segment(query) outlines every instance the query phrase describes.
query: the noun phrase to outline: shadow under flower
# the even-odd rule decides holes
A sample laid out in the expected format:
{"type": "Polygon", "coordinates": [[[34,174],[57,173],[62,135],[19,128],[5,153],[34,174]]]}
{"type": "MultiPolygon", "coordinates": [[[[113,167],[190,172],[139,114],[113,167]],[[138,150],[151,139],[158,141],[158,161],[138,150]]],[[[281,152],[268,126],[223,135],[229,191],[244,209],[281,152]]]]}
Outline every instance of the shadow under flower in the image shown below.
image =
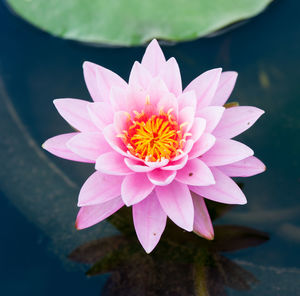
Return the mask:
{"type": "MultiPolygon", "coordinates": [[[[211,241],[204,239],[193,233],[185,232],[169,221],[160,242],[156,248],[150,255],[146,254],[137,241],[132,221],[130,208],[124,208],[107,219],[121,232],[118,236],[108,237],[93,241],[80,246],[69,255],[69,259],[78,262],[93,265],[85,274],[91,276],[111,272],[111,276],[106,285],[102,295],[124,295],[128,296],[139,295],[182,295],[223,296],[227,295],[225,288],[228,287],[236,290],[245,291],[258,281],[252,274],[221,254],[223,252],[230,252],[262,244],[270,238],[266,233],[253,229],[241,226],[229,225],[218,225],[214,227],[216,237],[211,241]]],[[[207,206],[213,220],[217,219],[231,209],[232,205],[226,205],[208,201],[207,206]]]]}

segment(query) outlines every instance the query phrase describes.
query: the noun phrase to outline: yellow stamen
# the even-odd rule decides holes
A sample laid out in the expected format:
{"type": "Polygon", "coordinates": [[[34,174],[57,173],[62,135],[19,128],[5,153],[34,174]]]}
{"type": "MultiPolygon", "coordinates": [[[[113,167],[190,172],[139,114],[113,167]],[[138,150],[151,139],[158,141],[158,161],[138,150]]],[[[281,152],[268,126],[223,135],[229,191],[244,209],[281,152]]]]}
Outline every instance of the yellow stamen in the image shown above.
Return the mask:
{"type": "MultiPolygon", "coordinates": [[[[177,122],[176,118],[173,114],[173,109],[169,109],[167,113],[161,108],[158,113],[150,115],[148,111],[141,110],[141,112],[133,111],[134,117],[132,118],[128,116],[129,121],[127,130],[122,131],[122,134],[118,134],[117,137],[121,138],[131,154],[146,161],[157,162],[166,159],[171,159],[183,153],[183,149],[186,142],[186,137],[190,136],[190,133],[184,133],[182,128],[190,123],[186,122],[179,125],[177,122]]],[[[145,108],[150,108],[146,106],[150,104],[150,97],[149,94],[146,98],[145,108]]]]}

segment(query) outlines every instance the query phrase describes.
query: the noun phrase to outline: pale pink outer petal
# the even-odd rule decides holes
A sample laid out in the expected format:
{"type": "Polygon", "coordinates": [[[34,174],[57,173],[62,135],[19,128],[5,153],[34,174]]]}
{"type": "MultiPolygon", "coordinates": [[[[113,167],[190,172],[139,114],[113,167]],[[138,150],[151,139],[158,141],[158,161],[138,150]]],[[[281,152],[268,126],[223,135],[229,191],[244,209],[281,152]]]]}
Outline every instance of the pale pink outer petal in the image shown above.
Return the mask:
{"type": "Polygon", "coordinates": [[[75,136],[70,139],[66,144],[69,149],[73,152],[81,156],[82,157],[92,160],[95,162],[96,160],[100,155],[109,151],[111,151],[111,148],[107,143],[102,133],[100,131],[98,132],[89,132],[79,133],[75,136]]]}
{"type": "MultiPolygon", "coordinates": [[[[222,69],[220,68],[216,68],[218,69],[213,69],[205,72],[196,78],[185,88],[184,92],[194,90],[196,94],[198,102],[197,103],[197,110],[202,110],[200,109],[204,107],[210,105],[211,102],[215,94],[219,82],[222,69]]],[[[196,114],[197,116],[197,111],[196,114]]]]}
{"type": "Polygon", "coordinates": [[[89,62],[84,62],[83,67],[85,82],[91,96],[94,101],[108,101],[111,88],[114,87],[127,87],[127,83],[119,76],[115,73],[105,68],[93,63],[89,62]]]}
{"type": "Polygon", "coordinates": [[[216,182],[216,184],[208,186],[190,186],[190,190],[194,192],[199,195],[211,200],[227,204],[246,204],[247,201],[245,196],[237,184],[229,177],[216,168],[211,168],[216,182]]]}
{"type": "Polygon", "coordinates": [[[178,97],[178,102],[179,110],[183,109],[185,107],[191,107],[195,109],[196,109],[197,103],[197,99],[196,95],[194,91],[187,91],[183,93],[178,97]]]}
{"type": "Polygon", "coordinates": [[[149,195],[153,190],[155,186],[150,182],[145,173],[137,173],[135,174],[129,175],[125,177],[121,187],[121,195],[124,202],[127,206],[129,206],[137,203],[141,201],[149,195]]]}
{"type": "Polygon", "coordinates": [[[129,111],[128,108],[128,99],[127,101],[128,95],[128,89],[116,87],[113,87],[110,92],[110,102],[112,107],[114,111],[129,111]]]}
{"type": "Polygon", "coordinates": [[[216,141],[216,138],[212,135],[208,133],[204,133],[199,139],[197,142],[195,142],[191,150],[188,155],[189,157],[189,159],[193,159],[202,155],[208,151],[212,148],[216,141]]]}
{"type": "Polygon", "coordinates": [[[128,175],[134,173],[134,172],[125,165],[124,160],[124,156],[114,151],[110,151],[99,156],[96,161],[96,167],[95,165],[96,170],[97,170],[103,173],[111,175],[120,175],[120,176],[124,175],[128,175]]]}
{"type": "Polygon", "coordinates": [[[187,185],[181,183],[176,181],[174,181],[167,186],[157,186],[155,190],[160,203],[164,211],[172,221],[180,227],[188,231],[193,231],[194,213],[194,209],[191,194],[187,186],[187,185]]]}
{"type": "Polygon", "coordinates": [[[120,209],[124,204],[121,198],[119,197],[118,197],[116,198],[108,201],[101,204],[90,206],[81,207],[77,216],[75,227],[79,230],[82,229],[87,228],[96,224],[102,221],[120,209]]]}
{"type": "Polygon", "coordinates": [[[176,171],[164,170],[158,169],[156,169],[152,171],[147,173],[148,178],[152,184],[159,186],[165,186],[171,183],[174,179],[176,175],[176,171]]]}
{"type": "Polygon", "coordinates": [[[245,106],[239,106],[235,107],[231,107],[226,109],[221,120],[216,128],[213,133],[215,136],[225,138],[231,138],[236,136],[243,132],[252,126],[261,115],[264,114],[264,111],[260,109],[255,107],[245,106]]]}
{"type": "Polygon", "coordinates": [[[215,106],[223,106],[226,102],[230,96],[235,85],[238,74],[239,73],[237,73],[233,71],[222,72],[220,79],[217,89],[213,98],[210,104],[210,105],[215,106]]]}
{"type": "Polygon", "coordinates": [[[171,92],[177,97],[178,96],[182,93],[182,84],[180,71],[176,59],[172,57],[164,64],[159,74],[159,76],[163,79],[169,90],[171,92]]]}
{"type": "Polygon", "coordinates": [[[113,110],[110,104],[106,102],[97,102],[89,104],[88,104],[87,108],[89,113],[89,115],[93,123],[101,130],[102,130],[108,125],[112,123],[113,123],[113,119],[114,115],[113,110]]]}
{"type": "Polygon", "coordinates": [[[129,77],[129,85],[132,86],[140,87],[146,89],[152,79],[152,76],[146,67],[145,67],[138,62],[136,61],[133,66],[129,77]]]}
{"type": "Polygon", "coordinates": [[[103,130],[103,134],[107,142],[111,147],[113,149],[119,153],[125,156],[128,156],[127,152],[127,148],[124,144],[122,140],[118,137],[117,138],[117,133],[113,124],[106,126],[103,130]]]}
{"type": "Polygon", "coordinates": [[[169,162],[169,164],[163,167],[160,168],[163,170],[178,170],[183,168],[186,164],[188,160],[188,155],[184,155],[182,158],[176,161],[173,161],[169,162]]]}
{"type": "Polygon", "coordinates": [[[205,130],[206,128],[206,120],[202,118],[197,118],[197,116],[194,120],[194,122],[190,130],[189,129],[189,133],[193,134],[191,136],[194,142],[196,142],[201,136],[205,130]]]}
{"type": "Polygon", "coordinates": [[[259,174],[265,171],[266,170],[266,166],[257,158],[253,156],[251,156],[247,158],[237,162],[227,165],[223,166],[219,166],[218,169],[228,176],[233,177],[248,177],[253,176],[257,174],[259,174]]]}
{"type": "Polygon", "coordinates": [[[201,156],[201,160],[202,160],[209,166],[219,166],[229,164],[246,158],[254,154],[253,150],[244,144],[234,140],[217,138],[215,143],[213,147],[207,152],[201,156]]]}
{"type": "Polygon", "coordinates": [[[94,124],[91,119],[89,115],[87,107],[92,103],[85,101],[77,99],[55,99],[53,102],[60,115],[74,128],[80,131],[97,131],[98,129],[94,124]]]}
{"type": "Polygon", "coordinates": [[[215,184],[215,181],[213,175],[210,170],[208,166],[202,161],[200,159],[194,158],[196,159],[189,160],[183,169],[177,171],[176,180],[182,183],[190,185],[199,186],[206,186],[210,185],[215,184]]]}
{"type": "Polygon", "coordinates": [[[192,196],[194,207],[194,222],[193,231],[198,235],[207,239],[212,240],[213,240],[214,236],[214,232],[212,223],[203,197],[199,196],[196,196],[192,194],[192,196]]]}
{"type": "Polygon", "coordinates": [[[154,191],[149,196],[142,201],[137,204],[133,205],[133,217],[134,225],[138,239],[145,250],[149,254],[153,250],[158,243],[163,232],[166,226],[167,216],[164,211],[163,211],[154,191]]]}
{"type": "Polygon", "coordinates": [[[219,123],[221,119],[224,112],[225,108],[220,106],[207,106],[209,107],[205,107],[199,111],[198,110],[197,116],[198,116],[205,119],[206,121],[206,127],[205,132],[210,133],[214,130],[219,123]]]}
{"type": "Polygon", "coordinates": [[[113,199],[121,195],[121,185],[124,178],[119,176],[110,176],[97,171],[96,171],[86,180],[81,189],[79,195],[78,206],[80,207],[85,206],[89,206],[105,202],[113,199]]]}
{"type": "Polygon", "coordinates": [[[50,138],[43,143],[42,147],[49,152],[59,157],[66,159],[81,162],[85,162],[92,163],[95,162],[89,159],[83,158],[78,155],[70,150],[66,145],[67,142],[73,137],[79,134],[80,133],[70,133],[66,134],[63,134],[50,138]]]}
{"type": "Polygon", "coordinates": [[[147,166],[142,162],[134,159],[124,158],[124,161],[128,168],[135,172],[149,172],[155,169],[156,168],[152,168],[148,166],[147,166]]]}
{"type": "Polygon", "coordinates": [[[154,76],[158,75],[166,61],[163,53],[157,41],[158,40],[153,39],[147,47],[144,55],[142,61],[142,65],[148,69],[153,76],[154,76]]]}

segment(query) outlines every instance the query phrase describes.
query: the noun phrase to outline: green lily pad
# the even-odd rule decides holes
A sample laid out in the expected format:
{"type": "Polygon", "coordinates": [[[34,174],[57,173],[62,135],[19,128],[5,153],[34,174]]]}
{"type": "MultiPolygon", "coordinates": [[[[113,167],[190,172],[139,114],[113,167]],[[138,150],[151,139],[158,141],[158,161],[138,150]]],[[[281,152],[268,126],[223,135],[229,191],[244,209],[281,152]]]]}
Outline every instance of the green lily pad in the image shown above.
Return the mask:
{"type": "Polygon", "coordinates": [[[16,13],[34,25],[52,34],[63,38],[95,43],[103,43],[113,45],[137,45],[142,44],[154,38],[162,39],[170,41],[176,41],[191,40],[209,34],[235,22],[255,16],[263,10],[273,0],[164,0],[112,0],[108,1],[102,0],[95,0],[91,1],[81,0],[7,0],[16,13]]]}

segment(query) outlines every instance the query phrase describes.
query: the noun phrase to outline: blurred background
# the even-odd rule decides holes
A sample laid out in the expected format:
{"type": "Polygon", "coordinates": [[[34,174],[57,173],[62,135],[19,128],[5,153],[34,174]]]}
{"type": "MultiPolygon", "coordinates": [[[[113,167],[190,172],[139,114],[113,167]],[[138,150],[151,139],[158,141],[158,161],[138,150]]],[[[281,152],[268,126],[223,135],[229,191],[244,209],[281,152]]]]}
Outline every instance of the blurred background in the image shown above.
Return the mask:
{"type": "MultiPolygon", "coordinates": [[[[170,6],[169,1],[145,3],[141,1],[112,1],[108,5],[103,1],[75,1],[0,0],[0,7],[0,188],[1,213],[0,276],[1,295],[80,295],[84,293],[91,295],[300,295],[299,281],[300,275],[298,250],[300,245],[299,193],[300,109],[300,29],[299,20],[300,2],[296,0],[246,1],[193,1],[189,4],[178,0],[170,6]],[[76,204],[80,186],[94,169],[92,165],[72,162],[54,157],[42,150],[41,145],[47,138],[70,131],[68,124],[59,116],[52,103],[53,99],[67,97],[91,100],[83,80],[82,63],[87,60],[109,68],[127,80],[133,62],[142,58],[146,43],[154,37],[160,39],[166,58],[175,56],[180,67],[184,86],[202,72],[215,67],[237,71],[239,75],[236,86],[230,100],[258,107],[266,111],[265,115],[249,130],[237,138],[251,147],[268,168],[262,175],[239,180],[248,199],[248,205],[235,207],[215,222],[216,225],[237,225],[256,229],[264,234],[246,232],[242,237],[247,243],[240,249],[226,254],[226,258],[254,276],[248,286],[240,285],[241,279],[231,285],[227,280],[223,293],[210,290],[205,294],[201,292],[171,292],[167,289],[162,292],[134,292],[124,289],[112,291],[110,267],[93,277],[86,277],[85,272],[90,266],[73,262],[92,262],[68,256],[74,249],[94,239],[110,237],[120,232],[110,223],[104,222],[84,231],[76,231],[74,226],[77,210],[76,204]],[[257,238],[258,234],[266,238],[264,244],[251,248],[251,236],[257,238]]],[[[226,261],[226,272],[234,278],[241,271],[230,274],[234,267],[226,261]]],[[[216,277],[214,283],[223,281],[216,277]]]]}

